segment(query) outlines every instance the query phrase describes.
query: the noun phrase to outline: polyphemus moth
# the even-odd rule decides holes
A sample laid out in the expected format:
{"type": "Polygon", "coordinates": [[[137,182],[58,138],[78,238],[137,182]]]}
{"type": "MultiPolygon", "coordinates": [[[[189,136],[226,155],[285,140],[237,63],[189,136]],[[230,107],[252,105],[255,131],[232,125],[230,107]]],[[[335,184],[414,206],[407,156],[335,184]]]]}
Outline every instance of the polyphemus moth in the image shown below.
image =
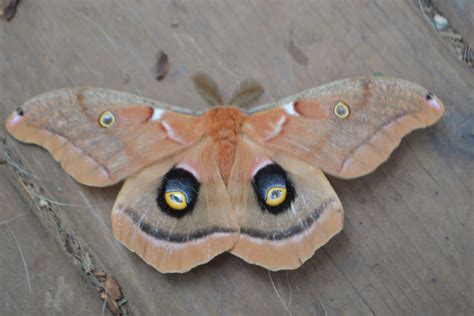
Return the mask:
{"type": "Polygon", "coordinates": [[[343,206],[324,174],[350,179],[370,173],[388,158],[403,136],[415,129],[432,125],[443,115],[444,105],[436,96],[416,84],[398,79],[376,76],[337,81],[249,110],[220,105],[203,112],[196,112],[126,93],[94,88],[70,88],[45,93],[29,100],[9,116],[5,128],[19,141],[37,144],[47,149],[69,174],[79,182],[90,186],[105,187],[126,180],[112,209],[112,230],[115,237],[160,272],[184,272],[209,261],[220,253],[229,252],[248,262],[273,270],[296,269],[343,228],[343,206]]]}

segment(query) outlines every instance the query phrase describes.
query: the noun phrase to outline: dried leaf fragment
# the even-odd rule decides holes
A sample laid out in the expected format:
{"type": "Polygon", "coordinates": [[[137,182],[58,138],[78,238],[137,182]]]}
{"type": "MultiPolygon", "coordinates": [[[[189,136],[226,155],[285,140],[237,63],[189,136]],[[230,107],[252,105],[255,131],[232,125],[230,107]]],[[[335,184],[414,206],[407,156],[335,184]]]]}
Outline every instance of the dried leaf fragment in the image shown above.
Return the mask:
{"type": "Polygon", "coordinates": [[[95,276],[97,277],[101,277],[105,278],[107,274],[106,272],[101,271],[99,272],[95,272],[95,276]]]}
{"type": "Polygon", "coordinates": [[[107,302],[107,306],[114,315],[121,315],[122,313],[119,307],[127,302],[127,300],[123,301],[123,295],[120,287],[117,281],[111,276],[104,272],[99,272],[94,275],[101,278],[105,277],[105,281],[100,283],[100,291],[99,298],[107,302]]]}
{"type": "Polygon", "coordinates": [[[99,299],[106,300],[107,298],[107,294],[103,289],[100,293],[99,297],[101,298],[99,299]]]}
{"type": "Polygon", "coordinates": [[[115,315],[121,315],[122,313],[117,302],[116,301],[109,298],[110,299],[107,299],[108,308],[109,308],[111,312],[115,315]]]}
{"type": "Polygon", "coordinates": [[[2,16],[4,17],[6,21],[8,21],[12,20],[15,15],[17,10],[17,6],[19,5],[20,1],[21,0],[10,0],[8,4],[0,11],[0,16],[2,16]]]}
{"type": "Polygon", "coordinates": [[[108,275],[107,276],[104,285],[104,289],[106,290],[107,296],[110,299],[115,300],[113,301],[118,300],[122,298],[123,297],[120,286],[114,278],[108,275]]]}
{"type": "Polygon", "coordinates": [[[169,67],[168,56],[164,51],[160,51],[158,55],[158,58],[156,66],[156,77],[159,81],[165,78],[169,70],[169,67]]]}

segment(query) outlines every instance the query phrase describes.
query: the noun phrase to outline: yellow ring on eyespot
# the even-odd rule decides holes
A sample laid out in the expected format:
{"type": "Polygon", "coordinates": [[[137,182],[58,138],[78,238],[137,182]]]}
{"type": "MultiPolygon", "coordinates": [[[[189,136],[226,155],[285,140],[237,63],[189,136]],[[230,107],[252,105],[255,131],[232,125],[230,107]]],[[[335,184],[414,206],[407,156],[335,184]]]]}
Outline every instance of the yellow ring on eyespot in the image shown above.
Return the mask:
{"type": "Polygon", "coordinates": [[[348,105],[341,101],[338,101],[334,107],[334,112],[336,116],[342,119],[344,119],[348,117],[350,113],[350,109],[348,105]]]}
{"type": "Polygon", "coordinates": [[[110,128],[115,122],[115,118],[114,114],[110,111],[105,111],[100,115],[99,120],[99,125],[104,128],[110,128]]]}
{"type": "Polygon", "coordinates": [[[273,187],[267,191],[266,196],[265,203],[270,206],[277,206],[284,202],[286,198],[287,193],[287,189],[283,187],[273,187]]]}
{"type": "Polygon", "coordinates": [[[166,192],[165,195],[165,200],[168,206],[175,210],[182,210],[186,208],[187,204],[185,195],[181,192],[177,191],[174,191],[170,192],[166,192]]]}

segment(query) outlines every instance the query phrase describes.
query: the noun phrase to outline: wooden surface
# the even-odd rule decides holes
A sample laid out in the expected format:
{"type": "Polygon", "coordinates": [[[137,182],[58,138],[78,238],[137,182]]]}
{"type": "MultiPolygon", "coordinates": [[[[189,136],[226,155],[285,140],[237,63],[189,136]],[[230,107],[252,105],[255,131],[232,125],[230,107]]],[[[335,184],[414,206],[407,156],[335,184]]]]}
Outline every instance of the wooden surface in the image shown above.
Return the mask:
{"type": "Polygon", "coordinates": [[[465,315],[473,313],[473,281],[474,248],[473,244],[474,134],[474,77],[438,40],[419,13],[414,1],[393,0],[367,1],[203,1],[22,1],[14,20],[0,23],[0,120],[29,98],[45,91],[68,86],[87,85],[121,90],[195,109],[205,109],[206,105],[193,91],[190,76],[200,69],[210,73],[227,94],[242,78],[255,77],[267,89],[262,104],[332,80],[378,72],[414,81],[431,90],[446,103],[446,115],[435,127],[409,134],[386,163],[369,176],[350,181],[330,178],[345,207],[345,228],[297,271],[271,273],[226,254],[184,275],[161,275],[115,241],[111,234],[109,210],[121,185],[106,189],[87,188],[73,181],[43,149],[14,142],[1,127],[0,134],[7,142],[0,148],[8,161],[0,167],[0,314],[101,314],[102,305],[94,284],[93,271],[105,271],[117,279],[128,302],[122,306],[123,312],[141,315],[172,314],[308,314],[327,315],[408,314],[465,315]],[[154,71],[157,54],[161,49],[169,55],[170,71],[164,81],[156,81],[154,71]]]}

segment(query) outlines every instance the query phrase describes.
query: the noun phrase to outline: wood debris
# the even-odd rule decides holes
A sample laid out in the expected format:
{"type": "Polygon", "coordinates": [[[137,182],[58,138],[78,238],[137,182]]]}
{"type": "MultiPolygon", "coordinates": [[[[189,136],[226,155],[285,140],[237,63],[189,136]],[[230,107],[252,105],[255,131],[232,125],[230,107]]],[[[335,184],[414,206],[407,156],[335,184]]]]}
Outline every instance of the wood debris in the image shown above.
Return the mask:
{"type": "Polygon", "coordinates": [[[4,8],[0,9],[0,16],[3,16],[6,21],[11,21],[14,17],[16,13],[18,5],[20,4],[20,0],[10,0],[6,6],[4,8]]]}
{"type": "Polygon", "coordinates": [[[464,42],[462,36],[450,25],[448,20],[434,7],[432,1],[422,0],[418,0],[418,4],[426,19],[432,24],[434,28],[440,36],[440,37],[447,45],[458,57],[458,59],[464,62],[468,65],[469,69],[474,70],[474,53],[468,44],[464,42]]]}
{"type": "Polygon", "coordinates": [[[110,275],[105,272],[96,272],[95,275],[99,280],[103,280],[99,284],[99,295],[100,299],[106,301],[107,305],[111,312],[115,315],[121,315],[122,313],[120,307],[129,301],[124,297],[120,286],[116,280],[110,275]]]}
{"type": "Polygon", "coordinates": [[[158,58],[156,66],[156,77],[158,81],[160,81],[164,79],[168,73],[169,69],[168,55],[163,51],[159,51],[158,58]]]}
{"type": "Polygon", "coordinates": [[[118,300],[122,298],[123,297],[120,286],[119,285],[115,279],[109,275],[107,275],[106,278],[104,286],[107,291],[108,295],[108,297],[114,300],[118,300]]]}

